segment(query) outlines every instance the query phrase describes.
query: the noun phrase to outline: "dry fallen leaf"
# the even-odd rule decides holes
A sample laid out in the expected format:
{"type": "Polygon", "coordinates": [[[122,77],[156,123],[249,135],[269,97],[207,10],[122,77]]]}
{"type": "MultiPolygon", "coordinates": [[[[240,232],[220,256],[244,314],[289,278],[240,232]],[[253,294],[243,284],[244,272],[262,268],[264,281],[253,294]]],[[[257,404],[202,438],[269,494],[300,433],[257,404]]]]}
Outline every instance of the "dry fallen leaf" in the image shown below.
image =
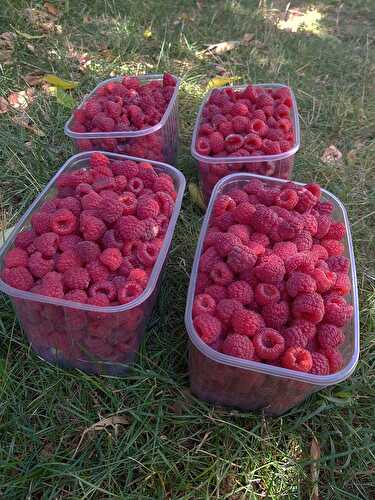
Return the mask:
{"type": "Polygon", "coordinates": [[[26,74],[26,75],[22,77],[28,84],[28,85],[33,86],[39,85],[43,80],[44,73],[38,72],[31,72],[33,73],[26,74]]]}
{"type": "Polygon", "coordinates": [[[22,113],[11,117],[10,120],[16,125],[31,131],[32,132],[36,135],[40,137],[41,137],[45,136],[44,132],[32,124],[31,120],[27,114],[26,113],[22,113]]]}
{"type": "Polygon", "coordinates": [[[196,184],[191,182],[188,187],[190,196],[194,204],[196,205],[203,210],[206,210],[206,205],[205,205],[202,193],[200,189],[196,184]]]}
{"type": "Polygon", "coordinates": [[[14,46],[14,41],[16,37],[15,33],[11,32],[4,32],[0,34],[0,49],[4,49],[13,50],[14,46]]]}
{"type": "Polygon", "coordinates": [[[208,52],[219,55],[232,50],[239,46],[243,45],[247,45],[254,39],[254,35],[246,32],[241,40],[236,40],[226,41],[214,44],[209,45],[203,52],[204,53],[208,52]]]}
{"type": "Polygon", "coordinates": [[[125,426],[130,424],[129,417],[116,415],[102,419],[83,431],[78,444],[73,454],[73,458],[75,457],[83,441],[84,437],[88,434],[98,432],[105,430],[109,427],[114,428],[116,436],[118,432],[118,426],[121,425],[125,426]]]}
{"type": "Polygon", "coordinates": [[[9,104],[15,109],[23,110],[27,108],[35,99],[35,94],[33,88],[29,88],[24,91],[14,92],[10,93],[7,97],[9,104]]]}
{"type": "Polygon", "coordinates": [[[310,451],[310,455],[313,461],[311,465],[311,476],[313,487],[311,496],[311,500],[319,500],[319,483],[318,485],[319,477],[319,463],[321,452],[319,443],[314,436],[311,443],[310,451]]]}
{"type": "Polygon", "coordinates": [[[340,162],[342,158],[342,154],[334,145],[330,145],[330,146],[326,148],[321,158],[322,162],[323,162],[327,164],[333,164],[338,163],[340,162]]]}
{"type": "Polygon", "coordinates": [[[240,77],[235,76],[233,77],[221,76],[217,76],[208,81],[207,86],[208,89],[211,89],[224,86],[230,83],[232,83],[240,79],[240,77]]]}
{"type": "Polygon", "coordinates": [[[48,74],[44,75],[44,80],[50,84],[56,87],[63,88],[61,89],[67,90],[76,88],[79,84],[80,83],[68,80],[63,79],[55,75],[51,74],[48,74]]]}
{"type": "Polygon", "coordinates": [[[40,29],[46,33],[53,32],[62,33],[62,26],[55,24],[56,16],[51,14],[46,10],[39,10],[35,8],[25,8],[24,13],[30,23],[36,28],[40,29]]]}
{"type": "Polygon", "coordinates": [[[0,114],[3,114],[8,112],[9,110],[9,105],[8,101],[4,97],[0,96],[0,114]]]}
{"type": "Polygon", "coordinates": [[[87,15],[86,14],[83,18],[83,22],[84,24],[88,24],[92,22],[92,20],[93,20],[91,16],[87,15]]]}
{"type": "Polygon", "coordinates": [[[44,9],[51,15],[55,17],[57,17],[59,16],[59,12],[58,8],[54,5],[48,2],[45,2],[44,5],[44,9]]]}

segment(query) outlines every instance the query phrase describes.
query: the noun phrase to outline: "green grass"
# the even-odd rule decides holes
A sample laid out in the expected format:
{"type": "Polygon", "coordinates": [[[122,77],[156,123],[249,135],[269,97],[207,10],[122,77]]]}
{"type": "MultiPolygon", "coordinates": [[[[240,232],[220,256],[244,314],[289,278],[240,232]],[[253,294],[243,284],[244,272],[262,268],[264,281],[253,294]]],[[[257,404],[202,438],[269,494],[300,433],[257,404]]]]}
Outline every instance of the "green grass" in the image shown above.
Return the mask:
{"type": "MultiPolygon", "coordinates": [[[[302,147],[296,158],[294,178],[301,181],[317,181],[340,197],[348,208],[355,246],[361,305],[361,359],[353,376],[338,386],[322,390],[280,418],[265,418],[261,412],[247,413],[212,407],[195,399],[188,391],[187,340],[183,319],[186,291],[202,214],[186,195],[158,305],[135,366],[127,379],[100,378],[58,369],[38,360],[23,337],[7,297],[0,298],[0,377],[0,497],[7,499],[113,498],[138,499],[308,499],[312,491],[310,445],[315,436],[321,448],[319,492],[322,499],[369,499],[375,496],[374,466],[375,310],[374,262],[375,258],[375,135],[375,59],[373,50],[375,17],[372,0],[293,2],[289,9],[313,5],[322,16],[311,34],[309,26],[292,33],[277,28],[275,19],[284,15],[287,1],[223,0],[214,1],[170,0],[121,1],[105,0],[53,2],[61,12],[53,32],[45,32],[38,22],[31,23],[26,15],[28,8],[43,10],[42,1],[4,0],[0,14],[0,32],[19,31],[14,43],[13,64],[0,66],[0,96],[28,88],[22,77],[33,71],[52,72],[81,83],[72,94],[76,102],[97,82],[111,74],[172,71],[183,79],[180,101],[181,145],[178,166],[189,180],[197,181],[197,170],[188,150],[197,108],[208,80],[217,74],[217,64],[244,82],[286,82],[295,89],[302,122],[302,147]],[[254,33],[256,42],[218,57],[198,54],[209,43],[242,38],[244,33],[254,33]],[[100,419],[113,415],[127,416],[126,425],[86,435],[75,454],[82,432],[100,419]],[[319,161],[324,149],[332,143],[343,152],[343,162],[330,167],[319,161]],[[82,69],[73,53],[86,53],[91,62],[82,69]],[[143,37],[144,30],[150,28],[153,35],[149,40],[143,37]],[[22,32],[35,37],[28,40],[22,32]]],[[[35,100],[26,111],[32,123],[46,135],[40,137],[10,121],[14,113],[0,114],[0,185],[1,221],[11,226],[74,148],[62,130],[70,111],[59,104],[54,97],[37,86],[35,100]]]]}

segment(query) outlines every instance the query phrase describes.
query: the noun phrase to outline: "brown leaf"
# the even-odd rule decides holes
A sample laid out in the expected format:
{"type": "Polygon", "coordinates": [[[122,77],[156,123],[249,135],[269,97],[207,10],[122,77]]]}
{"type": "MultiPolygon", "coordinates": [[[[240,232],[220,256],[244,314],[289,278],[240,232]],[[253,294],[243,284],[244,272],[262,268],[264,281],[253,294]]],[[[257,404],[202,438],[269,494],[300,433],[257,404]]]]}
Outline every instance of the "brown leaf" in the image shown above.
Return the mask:
{"type": "Polygon", "coordinates": [[[311,465],[311,478],[313,485],[312,493],[310,498],[313,500],[319,500],[319,483],[318,485],[319,477],[319,467],[320,469],[319,463],[321,452],[319,443],[315,437],[312,438],[310,450],[310,455],[313,461],[311,465]]]}
{"type": "Polygon", "coordinates": [[[8,101],[4,97],[0,96],[0,114],[3,114],[8,112],[9,110],[9,105],[8,101]]]}
{"type": "Polygon", "coordinates": [[[35,126],[34,126],[30,123],[32,123],[30,119],[26,113],[21,113],[10,118],[12,122],[16,125],[31,131],[32,132],[36,135],[40,137],[45,136],[44,132],[35,126]]]}
{"type": "Polygon", "coordinates": [[[44,9],[51,15],[55,17],[57,17],[59,16],[59,12],[58,8],[54,5],[48,2],[45,2],[44,5],[44,9]]]}
{"type": "Polygon", "coordinates": [[[86,14],[83,18],[83,22],[84,24],[88,24],[92,22],[93,18],[91,16],[87,15],[86,14]]]}
{"type": "Polygon", "coordinates": [[[16,34],[12,32],[4,32],[0,34],[0,49],[2,49],[13,50],[14,46],[14,41],[16,37],[16,34]]]}
{"type": "Polygon", "coordinates": [[[16,109],[21,109],[19,110],[25,109],[33,102],[35,98],[35,94],[33,88],[29,88],[25,91],[13,92],[7,96],[8,101],[11,106],[16,109]]]}
{"type": "Polygon", "coordinates": [[[0,63],[5,64],[11,64],[14,62],[13,59],[13,50],[0,50],[0,63]]]}
{"type": "Polygon", "coordinates": [[[254,35],[250,33],[245,33],[241,40],[236,40],[226,41],[214,44],[209,45],[202,53],[208,52],[219,55],[225,53],[234,49],[242,45],[247,45],[254,39],[254,35]]]}
{"type": "Polygon", "coordinates": [[[114,428],[116,436],[118,432],[118,426],[121,425],[125,426],[130,424],[130,420],[127,416],[113,415],[115,416],[108,417],[100,420],[84,430],[81,436],[78,444],[74,452],[73,457],[74,458],[83,441],[84,437],[88,434],[98,432],[105,430],[109,427],[114,428]]]}
{"type": "Polygon", "coordinates": [[[33,86],[39,85],[43,80],[44,73],[40,72],[31,72],[33,73],[26,74],[26,75],[22,77],[28,84],[28,85],[33,86]]]}
{"type": "Polygon", "coordinates": [[[322,155],[321,159],[323,163],[330,164],[332,165],[340,162],[342,158],[342,154],[334,145],[330,145],[330,146],[326,148],[322,155]]]}

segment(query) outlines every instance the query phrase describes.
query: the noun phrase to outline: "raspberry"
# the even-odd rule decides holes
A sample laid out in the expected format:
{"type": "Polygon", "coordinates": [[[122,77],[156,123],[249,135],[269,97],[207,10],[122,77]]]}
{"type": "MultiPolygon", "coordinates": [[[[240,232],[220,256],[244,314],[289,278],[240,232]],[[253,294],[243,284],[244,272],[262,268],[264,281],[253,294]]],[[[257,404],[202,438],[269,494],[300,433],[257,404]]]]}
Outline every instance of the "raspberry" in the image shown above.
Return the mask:
{"type": "Polygon", "coordinates": [[[292,370],[309,373],[313,365],[312,357],[309,351],[301,347],[289,347],[283,355],[281,359],[281,365],[285,368],[292,370]]]}
{"type": "Polygon", "coordinates": [[[144,188],[144,184],[142,180],[138,177],[134,177],[130,179],[128,183],[128,187],[129,191],[136,195],[136,196],[140,194],[144,188]]]}
{"type": "Polygon", "coordinates": [[[216,302],[211,296],[206,293],[202,294],[196,295],[193,305],[192,312],[193,318],[198,315],[203,314],[213,314],[215,310],[216,306],[216,302]]]}
{"type": "Polygon", "coordinates": [[[210,146],[210,149],[213,154],[220,153],[224,148],[224,139],[221,133],[217,131],[215,131],[210,134],[208,138],[210,146]]]}
{"type": "Polygon", "coordinates": [[[211,278],[216,284],[221,285],[227,285],[233,281],[233,274],[231,270],[225,262],[219,261],[214,264],[211,270],[210,275],[211,278]]]}
{"type": "Polygon", "coordinates": [[[269,233],[273,227],[277,225],[278,221],[278,217],[274,211],[270,208],[263,205],[257,205],[255,213],[251,217],[250,223],[256,232],[263,233],[269,233]]]}
{"type": "Polygon", "coordinates": [[[304,273],[298,272],[292,272],[286,282],[286,288],[289,296],[293,298],[302,293],[312,293],[316,291],[317,287],[315,280],[309,275],[304,273]]]}
{"type": "Polygon", "coordinates": [[[341,240],[345,237],[346,233],[346,229],[344,224],[340,223],[331,223],[329,230],[325,237],[328,239],[335,240],[341,240]]]}
{"type": "Polygon", "coordinates": [[[111,230],[107,230],[104,234],[101,241],[103,247],[106,248],[115,248],[122,249],[123,245],[122,241],[117,239],[115,231],[112,228],[111,230]]]}
{"type": "Polygon", "coordinates": [[[77,218],[82,210],[80,201],[77,198],[70,196],[66,197],[59,200],[59,205],[58,205],[60,209],[64,208],[70,210],[77,218]]]}
{"type": "MultiPolygon", "coordinates": [[[[92,305],[98,307],[106,307],[109,305],[109,301],[107,296],[103,294],[99,293],[94,296],[88,298],[87,300],[87,304],[92,305]]],[[[91,311],[89,313],[88,311],[88,316],[93,319],[104,319],[105,317],[105,313],[102,313],[91,311]]]]}
{"type": "Polygon", "coordinates": [[[136,213],[137,203],[137,199],[135,195],[133,193],[129,192],[124,192],[119,196],[119,200],[122,204],[122,212],[124,216],[129,215],[133,215],[136,213]]]}
{"type": "Polygon", "coordinates": [[[93,283],[101,282],[102,281],[107,280],[107,279],[109,275],[109,271],[106,266],[105,266],[98,260],[93,260],[88,263],[86,267],[87,270],[93,283]]]}
{"type": "Polygon", "coordinates": [[[122,261],[121,265],[118,270],[117,273],[121,276],[127,276],[129,275],[131,270],[134,269],[134,258],[132,257],[125,257],[122,261]]]}
{"type": "Polygon", "coordinates": [[[341,256],[344,252],[344,247],[343,243],[337,240],[333,239],[323,239],[321,240],[321,244],[327,251],[329,256],[341,256]]]}
{"type": "Polygon", "coordinates": [[[206,288],[205,289],[205,294],[209,295],[214,299],[216,303],[223,299],[227,298],[227,292],[225,287],[218,285],[211,285],[206,288]]]}
{"type": "Polygon", "coordinates": [[[275,284],[283,280],[285,273],[285,268],[284,263],[281,258],[274,254],[269,255],[261,257],[260,262],[254,269],[256,275],[259,280],[265,283],[275,284]]]}
{"type": "Polygon", "coordinates": [[[317,352],[311,352],[312,362],[312,367],[310,371],[310,373],[317,375],[328,375],[330,370],[329,363],[327,358],[324,354],[317,352]]]}
{"type": "Polygon", "coordinates": [[[223,231],[227,231],[231,225],[232,226],[234,222],[233,216],[231,212],[227,212],[220,216],[215,219],[215,223],[219,229],[223,231]]]}
{"type": "Polygon", "coordinates": [[[340,370],[343,366],[344,365],[344,361],[342,356],[340,352],[334,349],[326,349],[323,354],[325,355],[328,360],[329,366],[330,374],[335,373],[340,370]]]}
{"type": "Polygon", "coordinates": [[[311,234],[307,231],[304,230],[299,232],[296,236],[294,240],[294,242],[297,248],[298,252],[307,251],[308,251],[312,248],[313,242],[311,234]]]}
{"type": "Polygon", "coordinates": [[[294,326],[283,329],[282,334],[285,341],[285,346],[287,350],[290,347],[300,347],[305,348],[308,342],[308,338],[301,330],[301,329],[295,326],[294,326]]]}
{"type": "Polygon", "coordinates": [[[312,256],[315,261],[322,260],[327,260],[328,258],[328,253],[326,249],[321,245],[317,244],[314,244],[311,249],[311,254],[312,256]]]}
{"type": "Polygon", "coordinates": [[[257,258],[254,252],[250,250],[247,246],[243,245],[237,245],[228,253],[227,263],[231,270],[237,273],[241,273],[243,271],[247,269],[251,269],[255,265],[257,258]]]}
{"type": "MultiPolygon", "coordinates": [[[[348,294],[350,292],[351,288],[351,281],[349,277],[346,273],[337,273],[336,275],[336,279],[332,288],[333,291],[337,291],[340,295],[344,296],[348,294]]],[[[332,274],[336,274],[334,273],[329,273],[332,274]]]]}
{"type": "Polygon", "coordinates": [[[102,198],[98,193],[93,190],[91,190],[81,198],[81,203],[84,210],[89,210],[98,208],[102,200],[102,198]]]}
{"type": "Polygon", "coordinates": [[[174,205],[174,201],[172,197],[167,193],[158,191],[160,192],[155,193],[155,199],[159,205],[160,209],[160,212],[164,215],[170,217],[172,213],[174,205]]]}
{"type": "Polygon", "coordinates": [[[259,150],[261,148],[262,144],[262,140],[260,136],[254,133],[248,133],[244,138],[244,146],[250,153],[255,150],[259,150]]]}
{"type": "Polygon", "coordinates": [[[84,239],[90,241],[94,241],[98,240],[102,237],[106,230],[106,226],[102,220],[94,216],[82,214],[80,220],[80,229],[83,235],[84,239]]]}
{"type": "Polygon", "coordinates": [[[263,188],[264,186],[263,182],[258,179],[253,179],[247,183],[243,188],[246,193],[251,194],[257,195],[263,188]]]}
{"type": "Polygon", "coordinates": [[[273,252],[285,262],[289,257],[295,255],[297,252],[297,248],[294,242],[277,242],[273,247],[273,252]]]}
{"type": "Polygon", "coordinates": [[[273,361],[277,360],[284,351],[285,347],[285,342],[283,337],[277,331],[270,328],[263,328],[254,336],[253,340],[255,352],[260,359],[268,361],[273,361]]]}
{"type": "Polygon", "coordinates": [[[311,275],[316,283],[316,288],[319,293],[323,293],[327,291],[332,288],[332,287],[336,281],[336,274],[332,272],[328,271],[324,271],[317,268],[312,271],[311,275]]]}
{"type": "Polygon", "coordinates": [[[219,217],[225,213],[225,212],[233,210],[236,206],[236,204],[234,200],[229,196],[225,195],[220,195],[216,199],[212,209],[212,213],[214,217],[219,217]]]}
{"type": "Polygon", "coordinates": [[[175,193],[174,183],[172,178],[166,174],[161,174],[156,178],[152,187],[152,191],[156,193],[158,192],[162,192],[169,193],[172,197],[173,195],[174,197],[175,193]]]}
{"type": "Polygon", "coordinates": [[[234,299],[244,305],[248,305],[252,303],[254,295],[252,288],[246,281],[234,281],[229,285],[228,290],[228,294],[229,298],[234,299]]]}
{"type": "Polygon", "coordinates": [[[116,271],[120,266],[122,262],[122,255],[121,251],[117,248],[105,248],[107,249],[103,250],[99,257],[99,260],[111,271],[116,271]]]}
{"type": "Polygon", "coordinates": [[[154,183],[156,180],[158,176],[156,172],[150,163],[146,162],[142,162],[138,164],[138,177],[143,181],[144,187],[148,188],[152,188],[154,183]]]}
{"type": "Polygon", "coordinates": [[[29,258],[28,253],[24,250],[20,248],[15,247],[8,251],[9,252],[5,255],[4,260],[5,267],[11,268],[14,267],[27,267],[29,258]]]}
{"type": "Polygon", "coordinates": [[[237,246],[242,244],[240,239],[230,233],[216,233],[215,238],[215,250],[221,257],[225,257],[229,254],[233,247],[237,246]]]}
{"type": "Polygon", "coordinates": [[[137,209],[137,217],[141,220],[152,217],[156,217],[159,213],[160,209],[158,202],[154,199],[150,197],[144,197],[146,198],[141,198],[138,200],[137,209]]]}
{"type": "Polygon", "coordinates": [[[316,239],[321,239],[325,237],[330,229],[331,221],[330,217],[329,217],[325,215],[320,215],[316,217],[318,227],[315,236],[316,239]]]}
{"type": "Polygon", "coordinates": [[[244,142],[244,140],[242,136],[234,133],[229,135],[225,138],[224,143],[225,150],[229,153],[233,153],[238,150],[243,146],[244,142]]]}
{"type": "Polygon", "coordinates": [[[101,217],[107,224],[112,224],[122,216],[123,212],[123,203],[118,199],[102,198],[99,203],[98,208],[101,217]]]}
{"type": "MultiPolygon", "coordinates": [[[[256,134],[262,137],[266,136],[266,135],[268,131],[268,127],[264,121],[256,118],[250,121],[248,129],[249,132],[256,134]]],[[[263,145],[263,140],[262,143],[263,145]]]]}
{"type": "Polygon", "coordinates": [[[114,180],[115,181],[114,188],[113,188],[116,193],[120,194],[124,192],[126,188],[128,181],[126,177],[127,176],[121,175],[117,176],[116,176],[114,180]]]}
{"type": "Polygon", "coordinates": [[[136,282],[128,281],[125,286],[124,286],[118,290],[118,299],[121,305],[122,304],[126,304],[132,301],[138,297],[143,291],[143,289],[140,284],[136,282]]]}
{"type": "Polygon", "coordinates": [[[163,85],[164,87],[168,86],[175,87],[176,85],[176,81],[174,77],[169,73],[164,73],[163,78],[163,85]]]}
{"type": "Polygon", "coordinates": [[[263,139],[262,144],[262,149],[265,155],[272,155],[281,153],[280,145],[278,142],[269,140],[270,139],[263,139]]]}
{"type": "Polygon", "coordinates": [[[124,216],[119,219],[116,223],[115,229],[116,228],[120,236],[124,240],[136,240],[141,238],[144,232],[144,224],[138,219],[134,216],[130,215],[128,216],[124,216]]]}
{"type": "MultiPolygon", "coordinates": [[[[155,219],[151,218],[148,218],[143,221],[144,225],[144,229],[143,240],[148,241],[155,239],[159,234],[160,232],[160,237],[166,233],[161,234],[161,229],[159,224],[155,219]]],[[[167,218],[167,226],[168,224],[169,220],[167,218]]],[[[164,218],[166,216],[159,216],[164,218]]]]}
{"type": "Polygon", "coordinates": [[[291,210],[297,205],[298,199],[298,195],[296,191],[291,189],[285,189],[280,192],[276,199],[276,205],[286,209],[291,210]]]}
{"type": "Polygon", "coordinates": [[[320,294],[314,293],[304,293],[297,296],[294,301],[292,305],[292,313],[295,318],[300,319],[304,319],[313,323],[319,323],[323,318],[325,310],[324,303],[322,298],[320,294]]]}
{"type": "Polygon", "coordinates": [[[69,249],[59,255],[56,260],[56,270],[61,273],[63,273],[69,269],[75,267],[81,267],[81,260],[77,252],[73,249],[69,249]]]}
{"type": "Polygon", "coordinates": [[[194,326],[198,334],[201,338],[203,342],[207,344],[211,344],[218,339],[222,331],[222,327],[220,321],[215,317],[209,314],[204,313],[199,315],[195,317],[194,322],[194,326]]]}
{"type": "MultiPolygon", "coordinates": [[[[52,271],[44,275],[41,283],[40,294],[56,298],[64,298],[64,293],[61,274],[52,271]]],[[[54,312],[56,312],[56,308],[54,306],[54,312]]]]}
{"type": "Polygon", "coordinates": [[[202,137],[198,137],[196,143],[196,149],[198,153],[202,155],[207,156],[210,154],[210,143],[207,137],[201,136],[202,137]]]}
{"type": "Polygon", "coordinates": [[[87,270],[83,268],[77,267],[73,267],[64,272],[63,277],[64,284],[70,289],[84,289],[88,288],[90,281],[90,276],[87,270]]]}
{"type": "Polygon", "coordinates": [[[235,208],[233,212],[233,216],[235,221],[241,224],[249,224],[252,215],[255,213],[256,209],[252,204],[246,201],[241,203],[235,208]]]}
{"type": "Polygon", "coordinates": [[[350,266],[350,261],[347,257],[340,255],[342,256],[332,256],[328,257],[327,262],[330,270],[337,273],[348,273],[350,266]]]}
{"type": "Polygon", "coordinates": [[[242,335],[228,335],[224,341],[221,349],[224,354],[244,359],[251,360],[254,358],[254,347],[252,342],[249,338],[242,335]]]}
{"type": "Polygon", "coordinates": [[[103,294],[103,295],[107,296],[109,302],[111,302],[115,300],[117,296],[117,291],[115,285],[109,281],[105,280],[96,283],[89,288],[89,294],[92,298],[99,294],[103,294]]]}
{"type": "Polygon", "coordinates": [[[237,205],[239,205],[241,203],[248,201],[248,195],[242,189],[236,188],[232,188],[227,194],[229,197],[233,199],[236,204],[237,205]]]}
{"type": "Polygon", "coordinates": [[[63,252],[69,249],[75,248],[75,247],[78,243],[82,241],[81,237],[77,235],[73,234],[62,236],[59,239],[58,246],[59,250],[63,252]]]}
{"type": "Polygon", "coordinates": [[[50,218],[52,231],[59,235],[67,235],[75,232],[77,228],[77,219],[75,215],[69,210],[65,208],[61,208],[52,214],[50,218]]]}
{"type": "Polygon", "coordinates": [[[295,210],[300,213],[308,212],[317,202],[318,201],[316,197],[312,194],[312,192],[305,188],[303,188],[298,191],[298,202],[296,206],[295,205],[295,210]]]}
{"type": "Polygon", "coordinates": [[[117,176],[121,175],[126,176],[128,180],[129,179],[133,177],[136,177],[138,173],[138,164],[135,162],[131,160],[117,161],[117,160],[113,162],[112,163],[112,170],[115,176],[117,176]]]}
{"type": "Polygon", "coordinates": [[[17,234],[15,238],[15,246],[22,249],[26,250],[29,245],[33,242],[36,236],[35,232],[31,229],[24,229],[17,234]]]}
{"type": "Polygon", "coordinates": [[[264,327],[264,323],[261,317],[255,312],[243,309],[237,311],[232,315],[231,322],[233,329],[234,333],[240,335],[251,337],[257,333],[260,328],[264,327]]]}
{"type": "Polygon", "coordinates": [[[42,253],[43,256],[48,257],[52,257],[57,252],[59,238],[56,234],[52,232],[48,232],[41,235],[34,240],[34,245],[36,250],[42,253]]]}
{"type": "Polygon", "coordinates": [[[249,132],[250,130],[250,119],[244,116],[236,116],[231,120],[233,131],[236,133],[241,134],[245,134],[249,132]]]}
{"type": "Polygon", "coordinates": [[[250,233],[249,229],[247,225],[239,224],[235,224],[231,226],[230,226],[228,230],[228,233],[233,235],[240,239],[240,242],[244,244],[248,244],[250,240],[250,233]]]}
{"type": "Polygon", "coordinates": [[[51,259],[45,259],[41,253],[36,251],[29,258],[28,267],[33,276],[37,278],[41,278],[47,273],[53,270],[54,266],[54,261],[51,259]]]}
{"type": "Polygon", "coordinates": [[[308,252],[299,252],[286,259],[285,264],[286,273],[290,273],[294,271],[298,270],[302,272],[311,272],[314,268],[314,260],[312,254],[308,252]]]}
{"type": "Polygon", "coordinates": [[[335,348],[339,346],[344,343],[345,339],[344,334],[341,329],[334,325],[325,323],[317,326],[317,335],[318,341],[322,349],[325,350],[331,348],[335,348]]]}
{"type": "Polygon", "coordinates": [[[258,305],[264,306],[268,304],[277,303],[280,299],[280,293],[278,289],[275,285],[264,283],[260,283],[256,286],[255,293],[255,300],[258,305]]]}
{"type": "Polygon", "coordinates": [[[145,242],[139,244],[137,248],[137,258],[143,265],[148,266],[152,266],[156,260],[158,256],[159,250],[158,246],[153,242],[145,242]]]}
{"type": "Polygon", "coordinates": [[[309,213],[307,213],[303,214],[304,229],[309,232],[314,237],[316,233],[318,228],[318,224],[316,219],[313,215],[309,213]]]}
{"type": "Polygon", "coordinates": [[[33,228],[36,233],[41,234],[48,232],[51,230],[50,216],[51,215],[45,212],[34,212],[32,215],[31,220],[31,224],[33,228]]]}
{"type": "Polygon", "coordinates": [[[325,312],[324,321],[327,323],[331,323],[337,326],[341,327],[345,325],[351,318],[353,313],[353,307],[346,303],[345,299],[340,296],[336,297],[333,297],[326,301],[325,306],[325,312]]]}
{"type": "Polygon", "coordinates": [[[65,294],[64,299],[67,300],[74,301],[72,302],[86,303],[88,296],[87,298],[87,293],[83,290],[75,289],[77,290],[71,290],[65,294]]]}
{"type": "Polygon", "coordinates": [[[315,337],[316,330],[316,326],[315,324],[305,320],[301,319],[296,319],[298,320],[293,320],[292,325],[294,327],[298,327],[305,336],[307,337],[308,341],[315,337]]]}
{"type": "Polygon", "coordinates": [[[2,271],[2,278],[8,285],[12,287],[20,290],[27,291],[31,289],[34,283],[33,277],[27,269],[22,266],[18,266],[20,267],[6,268],[2,271]]]}
{"type": "Polygon", "coordinates": [[[242,304],[236,300],[232,299],[222,299],[217,303],[216,310],[216,314],[220,320],[224,323],[229,323],[231,320],[233,315],[238,313],[242,308],[242,304]]]}
{"type": "Polygon", "coordinates": [[[138,283],[144,288],[146,288],[148,282],[149,276],[148,272],[142,269],[138,268],[133,268],[130,272],[128,276],[128,280],[130,281],[134,281],[138,283]]]}
{"type": "Polygon", "coordinates": [[[90,241],[79,241],[74,248],[80,259],[84,264],[87,264],[94,261],[99,257],[100,253],[100,248],[98,244],[94,242],[90,241]]]}
{"type": "Polygon", "coordinates": [[[289,316],[289,307],[287,301],[282,301],[278,303],[271,303],[266,305],[262,307],[262,315],[266,325],[268,327],[276,329],[279,329],[287,323],[289,316]]]}

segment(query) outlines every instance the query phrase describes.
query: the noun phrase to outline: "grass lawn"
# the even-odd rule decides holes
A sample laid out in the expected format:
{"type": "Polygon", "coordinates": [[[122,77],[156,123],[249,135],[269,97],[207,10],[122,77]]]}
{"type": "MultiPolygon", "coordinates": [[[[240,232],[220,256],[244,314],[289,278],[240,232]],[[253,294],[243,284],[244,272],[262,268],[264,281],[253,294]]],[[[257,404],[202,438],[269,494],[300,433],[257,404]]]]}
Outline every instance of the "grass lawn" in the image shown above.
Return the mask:
{"type": "MultiPolygon", "coordinates": [[[[113,74],[172,71],[183,79],[180,100],[181,146],[177,165],[190,181],[197,182],[197,170],[188,150],[197,109],[208,80],[222,71],[243,81],[290,83],[297,96],[302,126],[302,148],[297,155],[293,178],[302,181],[318,181],[345,202],[351,221],[356,254],[361,310],[361,359],[353,377],[339,385],[319,392],[280,418],[265,418],[261,412],[246,413],[211,407],[190,395],[186,352],[187,340],[183,318],[187,286],[202,214],[186,193],[160,298],[136,364],[126,379],[90,376],[76,371],[66,372],[44,363],[31,351],[5,295],[0,298],[0,497],[6,499],[189,499],[317,499],[370,499],[375,497],[375,402],[375,235],[375,65],[374,40],[375,16],[373,0],[327,0],[319,2],[252,0],[131,0],[50,1],[2,0],[0,12],[0,32],[16,33],[8,42],[0,39],[0,96],[27,90],[31,72],[53,73],[80,83],[71,94],[76,103],[96,82],[113,74]],[[255,35],[250,43],[218,56],[202,53],[206,46],[216,42],[241,39],[246,32],[255,35]],[[116,430],[109,428],[81,436],[93,423],[112,415],[126,417],[116,430]],[[325,149],[333,143],[342,153],[341,161],[327,165],[320,160],[325,149]],[[312,472],[310,446],[315,438],[322,456],[312,472]],[[319,471],[318,492],[313,489],[312,478],[319,471]]],[[[71,111],[61,99],[39,84],[26,97],[24,116],[14,109],[0,115],[0,224],[11,227],[73,149],[62,128],[71,111]]]]}

